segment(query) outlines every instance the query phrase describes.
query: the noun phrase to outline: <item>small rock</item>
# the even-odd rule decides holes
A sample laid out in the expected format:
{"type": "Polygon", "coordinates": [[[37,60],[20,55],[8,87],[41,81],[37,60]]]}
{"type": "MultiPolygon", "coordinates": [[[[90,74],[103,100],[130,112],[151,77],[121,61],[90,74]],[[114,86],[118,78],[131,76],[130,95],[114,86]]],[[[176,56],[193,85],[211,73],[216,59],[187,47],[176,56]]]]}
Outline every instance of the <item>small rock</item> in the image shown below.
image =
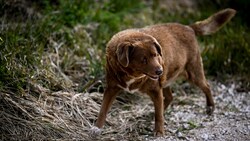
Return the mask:
{"type": "Polygon", "coordinates": [[[208,140],[209,136],[207,134],[203,134],[202,137],[202,139],[207,140],[208,140]]]}
{"type": "Polygon", "coordinates": [[[176,133],[178,138],[180,139],[187,140],[188,140],[188,138],[184,136],[181,132],[177,131],[177,133],[176,133]]]}
{"type": "Polygon", "coordinates": [[[189,124],[185,123],[184,125],[183,123],[183,128],[187,130],[189,129],[189,124]]]}
{"type": "Polygon", "coordinates": [[[179,138],[183,137],[182,133],[181,132],[177,132],[177,137],[179,138]]]}

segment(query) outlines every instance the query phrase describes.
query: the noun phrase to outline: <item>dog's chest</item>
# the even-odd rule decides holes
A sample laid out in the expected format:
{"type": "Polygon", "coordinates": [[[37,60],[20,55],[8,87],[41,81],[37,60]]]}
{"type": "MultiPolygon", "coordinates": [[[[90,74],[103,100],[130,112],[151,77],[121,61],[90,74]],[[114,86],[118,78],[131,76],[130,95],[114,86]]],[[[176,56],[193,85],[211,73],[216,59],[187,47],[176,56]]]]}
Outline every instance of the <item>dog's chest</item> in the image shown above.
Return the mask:
{"type": "Polygon", "coordinates": [[[141,77],[137,78],[134,78],[127,81],[126,82],[126,87],[124,87],[118,84],[118,86],[124,90],[125,91],[131,93],[142,93],[144,92],[140,91],[140,89],[144,81],[145,80],[141,77]]]}

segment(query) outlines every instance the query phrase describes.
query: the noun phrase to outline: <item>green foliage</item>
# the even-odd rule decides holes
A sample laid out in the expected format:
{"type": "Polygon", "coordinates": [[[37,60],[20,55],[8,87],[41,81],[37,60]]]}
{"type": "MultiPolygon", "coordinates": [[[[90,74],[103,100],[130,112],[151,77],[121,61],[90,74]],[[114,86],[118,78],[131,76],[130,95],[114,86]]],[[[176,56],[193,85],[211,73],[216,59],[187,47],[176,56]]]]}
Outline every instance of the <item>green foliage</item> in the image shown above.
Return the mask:
{"type": "MultiPolygon", "coordinates": [[[[41,42],[39,32],[41,32],[41,29],[35,25],[32,23],[27,22],[26,25],[22,24],[18,24],[15,26],[10,27],[3,30],[1,35],[2,39],[2,41],[0,51],[0,66],[1,64],[0,72],[1,84],[4,84],[4,87],[8,87],[12,89],[20,89],[24,87],[27,83],[28,79],[32,76],[32,72],[31,70],[35,68],[36,64],[39,63],[41,55],[42,55],[44,43],[41,42]],[[36,31],[33,30],[36,29],[36,31]]],[[[0,85],[1,89],[3,88],[3,85],[0,85]]]]}
{"type": "Polygon", "coordinates": [[[142,5],[141,2],[129,0],[130,1],[98,1],[94,2],[90,0],[79,1],[63,0],[59,0],[54,2],[50,0],[31,2],[35,9],[34,13],[26,13],[20,14],[20,11],[27,11],[28,7],[26,1],[22,1],[24,6],[17,13],[13,12],[18,5],[14,2],[8,1],[0,3],[5,8],[1,19],[6,27],[1,29],[0,68],[0,90],[9,89],[20,92],[27,90],[30,85],[36,83],[52,90],[70,88],[72,80],[79,83],[81,78],[71,73],[79,72],[83,73],[82,79],[98,79],[102,78],[104,72],[103,68],[105,52],[104,51],[107,40],[116,32],[120,30],[124,21],[124,17],[131,12],[139,11],[142,5]],[[13,15],[21,16],[17,21],[13,15]],[[121,5],[127,7],[120,10],[121,5]],[[40,13],[43,15],[37,17],[40,13]]]}
{"type": "Polygon", "coordinates": [[[202,37],[201,40],[205,48],[203,52],[203,59],[206,67],[209,74],[216,75],[217,73],[234,74],[248,74],[249,72],[250,60],[249,53],[250,55],[250,46],[249,48],[250,40],[249,42],[250,37],[248,33],[249,31],[246,30],[246,27],[237,25],[239,23],[229,23],[229,25],[220,30],[217,34],[215,34],[210,37],[202,37]]]}

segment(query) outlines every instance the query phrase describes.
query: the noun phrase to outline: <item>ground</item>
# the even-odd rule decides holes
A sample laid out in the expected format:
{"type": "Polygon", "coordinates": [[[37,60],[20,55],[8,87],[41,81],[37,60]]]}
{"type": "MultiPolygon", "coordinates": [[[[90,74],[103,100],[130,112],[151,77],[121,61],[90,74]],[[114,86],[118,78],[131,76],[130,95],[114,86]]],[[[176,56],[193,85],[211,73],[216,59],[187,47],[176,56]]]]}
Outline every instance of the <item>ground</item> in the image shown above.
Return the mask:
{"type": "MultiPolygon", "coordinates": [[[[135,98],[136,100],[132,103],[131,107],[126,110],[122,110],[114,106],[108,119],[108,123],[109,127],[104,128],[104,134],[98,139],[109,140],[160,140],[226,140],[250,140],[250,101],[249,103],[250,97],[249,92],[237,92],[238,84],[232,83],[225,85],[218,82],[211,82],[216,102],[216,109],[213,115],[209,116],[205,114],[205,99],[203,94],[199,90],[191,88],[186,82],[180,86],[175,86],[175,98],[171,106],[165,114],[165,126],[166,136],[161,138],[153,137],[153,128],[154,122],[153,117],[153,106],[151,102],[148,98],[135,98]]],[[[124,108],[121,109],[126,109],[126,104],[118,104],[124,108]]]]}
{"type": "Polygon", "coordinates": [[[97,117],[102,99],[102,93],[92,92],[94,93],[78,93],[71,91],[64,91],[52,92],[40,86],[36,86],[36,89],[39,89],[40,95],[38,99],[31,95],[27,95],[20,98],[6,93],[1,94],[1,114],[0,118],[1,122],[0,130],[2,131],[1,135],[1,139],[6,140],[21,139],[19,140],[36,139],[46,140],[51,139],[69,140],[73,139],[80,140],[135,140],[148,141],[155,140],[155,141],[176,140],[250,140],[250,92],[248,88],[243,88],[241,82],[231,82],[223,83],[213,80],[210,83],[216,103],[216,109],[213,115],[209,116],[205,114],[205,96],[200,90],[186,83],[173,84],[174,99],[171,105],[165,113],[165,130],[166,136],[157,138],[153,135],[154,126],[154,110],[153,105],[149,98],[143,95],[123,93],[117,97],[108,115],[106,123],[101,135],[91,136],[90,131],[97,117]]]}

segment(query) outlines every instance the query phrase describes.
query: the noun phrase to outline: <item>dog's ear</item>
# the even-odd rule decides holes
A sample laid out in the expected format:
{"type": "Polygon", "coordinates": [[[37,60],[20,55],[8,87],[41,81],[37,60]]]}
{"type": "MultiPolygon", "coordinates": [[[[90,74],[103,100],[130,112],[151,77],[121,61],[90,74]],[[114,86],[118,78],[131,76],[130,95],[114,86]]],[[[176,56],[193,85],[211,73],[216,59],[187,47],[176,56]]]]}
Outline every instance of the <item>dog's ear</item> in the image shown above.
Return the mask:
{"type": "Polygon", "coordinates": [[[132,44],[128,42],[122,42],[124,43],[120,43],[117,48],[116,53],[119,63],[123,66],[126,67],[129,65],[129,58],[134,48],[132,44]]]}
{"type": "Polygon", "coordinates": [[[162,56],[162,48],[160,44],[156,41],[157,42],[154,42],[157,52],[161,55],[159,56],[162,56]]]}

